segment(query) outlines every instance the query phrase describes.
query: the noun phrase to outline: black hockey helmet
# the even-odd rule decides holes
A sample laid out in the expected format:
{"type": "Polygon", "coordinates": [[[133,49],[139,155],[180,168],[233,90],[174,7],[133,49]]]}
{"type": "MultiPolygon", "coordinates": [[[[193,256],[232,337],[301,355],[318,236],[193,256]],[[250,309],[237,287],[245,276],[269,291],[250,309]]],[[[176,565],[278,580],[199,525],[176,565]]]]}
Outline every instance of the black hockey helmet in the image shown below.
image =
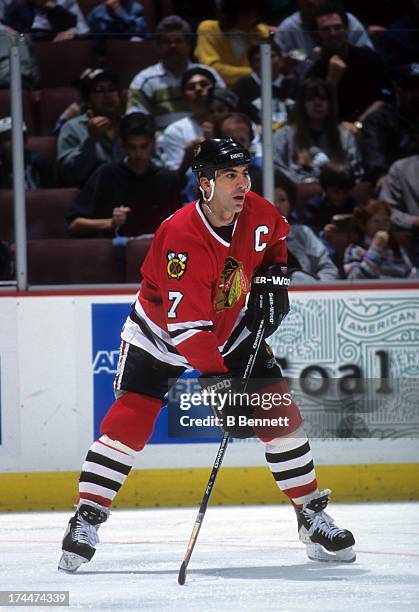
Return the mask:
{"type": "Polygon", "coordinates": [[[236,141],[229,137],[220,139],[213,139],[205,140],[196,147],[192,166],[192,170],[196,175],[203,174],[209,179],[215,178],[215,171],[235,166],[244,165],[249,164],[251,160],[250,153],[236,141]]]}

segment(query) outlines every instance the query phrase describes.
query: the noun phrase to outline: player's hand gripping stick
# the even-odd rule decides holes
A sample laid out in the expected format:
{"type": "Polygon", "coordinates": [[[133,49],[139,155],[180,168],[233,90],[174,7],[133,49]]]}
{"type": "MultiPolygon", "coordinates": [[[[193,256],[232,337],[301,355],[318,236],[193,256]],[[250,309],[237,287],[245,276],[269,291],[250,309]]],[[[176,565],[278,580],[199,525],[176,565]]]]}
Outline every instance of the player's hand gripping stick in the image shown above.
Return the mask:
{"type": "MultiPolygon", "coordinates": [[[[201,528],[212,491],[228,445],[229,437],[229,433],[225,432],[221,442],[215,459],[204,495],[200,505],[197,517],[194,525],[183,561],[179,571],[178,582],[181,586],[185,584],[187,568],[201,528]]],[[[248,360],[242,376],[243,386],[243,392],[245,391],[254,366],[259,349],[264,336],[265,328],[265,322],[261,318],[248,360]]]]}
{"type": "Polygon", "coordinates": [[[274,333],[288,313],[289,309],[288,289],[290,284],[286,267],[280,264],[274,264],[260,269],[253,275],[246,316],[246,326],[252,332],[256,331],[260,321],[263,320],[265,325],[265,337],[268,337],[274,333]]]}

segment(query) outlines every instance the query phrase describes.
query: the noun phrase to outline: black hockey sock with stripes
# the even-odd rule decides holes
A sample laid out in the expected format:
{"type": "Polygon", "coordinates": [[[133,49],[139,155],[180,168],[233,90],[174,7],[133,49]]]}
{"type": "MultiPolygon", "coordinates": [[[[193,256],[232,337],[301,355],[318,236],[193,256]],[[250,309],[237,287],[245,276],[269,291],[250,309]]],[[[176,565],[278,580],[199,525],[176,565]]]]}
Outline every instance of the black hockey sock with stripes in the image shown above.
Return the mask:
{"type": "Polygon", "coordinates": [[[79,490],[80,504],[85,500],[89,500],[106,507],[109,507],[117,493],[126,479],[132,467],[137,452],[123,444],[104,435],[91,445],[83,464],[79,482],[79,490]]]}
{"type": "Polygon", "coordinates": [[[310,445],[305,433],[301,429],[288,436],[275,439],[266,444],[265,451],[265,456],[269,467],[278,486],[285,495],[287,495],[294,505],[301,506],[309,499],[311,499],[313,493],[317,491],[317,484],[316,477],[310,445]]]}

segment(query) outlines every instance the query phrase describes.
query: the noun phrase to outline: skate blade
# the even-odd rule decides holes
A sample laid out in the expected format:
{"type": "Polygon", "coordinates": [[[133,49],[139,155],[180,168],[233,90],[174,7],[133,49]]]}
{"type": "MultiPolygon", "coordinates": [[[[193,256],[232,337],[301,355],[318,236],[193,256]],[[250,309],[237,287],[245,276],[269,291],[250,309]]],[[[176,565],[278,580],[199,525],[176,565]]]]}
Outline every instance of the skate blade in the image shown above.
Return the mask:
{"type": "Polygon", "coordinates": [[[353,563],[356,559],[356,555],[352,547],[350,547],[333,552],[326,551],[320,544],[316,543],[306,544],[306,548],[307,554],[310,560],[322,562],[343,563],[353,563]]]}
{"type": "Polygon", "coordinates": [[[63,571],[68,573],[72,573],[76,572],[79,567],[84,563],[88,563],[88,559],[86,559],[77,554],[68,552],[63,550],[63,553],[58,564],[58,570],[63,571]]]}

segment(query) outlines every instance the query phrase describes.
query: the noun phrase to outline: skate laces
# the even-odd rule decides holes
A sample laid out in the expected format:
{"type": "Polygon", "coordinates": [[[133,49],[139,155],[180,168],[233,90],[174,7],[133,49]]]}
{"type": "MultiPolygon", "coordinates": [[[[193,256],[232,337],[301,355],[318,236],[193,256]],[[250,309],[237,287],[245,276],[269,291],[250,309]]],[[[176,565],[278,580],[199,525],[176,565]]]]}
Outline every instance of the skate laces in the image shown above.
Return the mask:
{"type": "Polygon", "coordinates": [[[76,525],[74,531],[74,537],[78,542],[87,544],[91,546],[95,546],[99,541],[97,530],[97,526],[91,524],[86,521],[79,515],[76,518],[76,525]]]}
{"type": "Polygon", "coordinates": [[[336,526],[332,517],[325,512],[323,511],[307,517],[311,524],[310,528],[307,535],[312,536],[316,530],[317,531],[323,534],[330,539],[332,539],[344,530],[336,526]]]}

